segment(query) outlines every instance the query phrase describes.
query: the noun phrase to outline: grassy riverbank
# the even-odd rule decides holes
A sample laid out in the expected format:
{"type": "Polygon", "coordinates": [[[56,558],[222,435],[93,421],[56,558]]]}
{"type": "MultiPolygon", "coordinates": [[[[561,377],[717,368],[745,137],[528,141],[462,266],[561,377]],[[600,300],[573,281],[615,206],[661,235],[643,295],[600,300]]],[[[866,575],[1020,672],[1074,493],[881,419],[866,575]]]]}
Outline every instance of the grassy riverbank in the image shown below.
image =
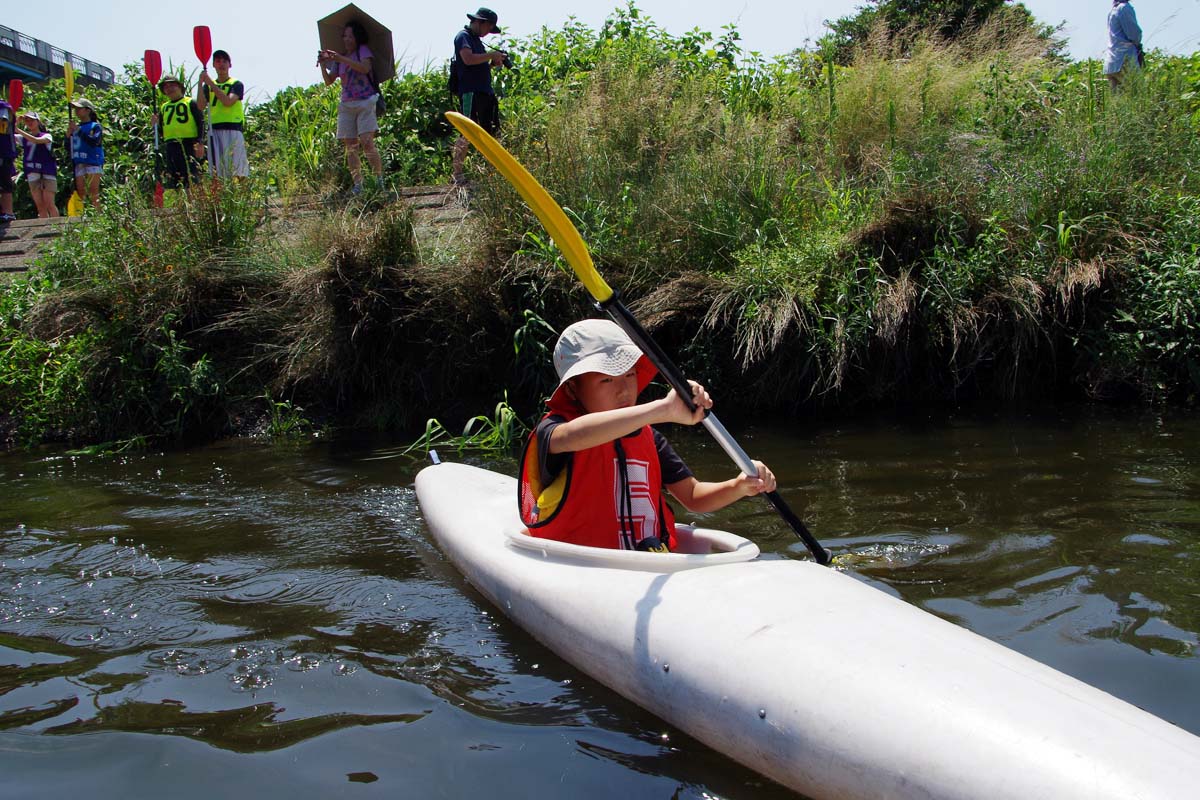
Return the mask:
{"type": "MultiPolygon", "coordinates": [[[[574,24],[530,37],[514,48],[518,69],[504,75],[505,142],[573,216],[603,272],[688,370],[712,386],[728,414],[814,410],[840,414],[874,407],[1038,402],[1089,397],[1119,402],[1194,404],[1200,385],[1200,59],[1149,55],[1147,69],[1113,94],[1095,62],[1068,63],[1046,56],[1046,43],[1028,30],[993,25],[960,40],[894,44],[880,36],[848,66],[800,51],[772,62],[739,52],[734,34],[670,36],[626,9],[599,32],[574,24]]],[[[264,212],[267,195],[330,191],[346,179],[332,131],[334,95],[318,87],[287,90],[254,112],[249,136],[259,179],[156,216],[146,208],[145,137],[133,116],[118,142],[105,210],[62,240],[27,279],[0,291],[0,414],[12,440],[210,439],[264,421],[281,431],[328,424],[419,430],[426,418],[463,419],[508,397],[520,413],[532,413],[548,380],[553,331],[588,312],[586,297],[517,195],[477,161],[470,248],[447,253],[416,246],[408,212],[370,202],[306,220],[273,220],[264,212]]],[[[436,68],[390,84],[381,150],[399,183],[445,179],[449,146],[443,74],[436,68]]],[[[136,106],[134,89],[119,86],[106,96],[113,120],[136,106]]]]}

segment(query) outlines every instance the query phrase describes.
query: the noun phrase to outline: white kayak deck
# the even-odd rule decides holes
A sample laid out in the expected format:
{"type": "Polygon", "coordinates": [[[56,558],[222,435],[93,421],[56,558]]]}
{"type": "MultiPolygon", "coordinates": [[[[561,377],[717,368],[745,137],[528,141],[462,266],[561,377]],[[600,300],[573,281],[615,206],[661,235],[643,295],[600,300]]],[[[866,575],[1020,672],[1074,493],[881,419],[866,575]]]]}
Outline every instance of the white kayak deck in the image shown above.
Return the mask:
{"type": "Polygon", "coordinates": [[[603,551],[528,537],[518,522],[515,479],[461,464],[444,464],[424,469],[415,481],[422,512],[440,547],[475,587],[515,622],[576,668],[720,752],[812,798],[976,798],[990,800],[1174,800],[1195,796],[1200,782],[1200,739],[1136,707],[839,572],[810,562],[757,559],[758,547],[729,533],[684,530],[684,549],[715,549],[713,555],[603,551]]]}

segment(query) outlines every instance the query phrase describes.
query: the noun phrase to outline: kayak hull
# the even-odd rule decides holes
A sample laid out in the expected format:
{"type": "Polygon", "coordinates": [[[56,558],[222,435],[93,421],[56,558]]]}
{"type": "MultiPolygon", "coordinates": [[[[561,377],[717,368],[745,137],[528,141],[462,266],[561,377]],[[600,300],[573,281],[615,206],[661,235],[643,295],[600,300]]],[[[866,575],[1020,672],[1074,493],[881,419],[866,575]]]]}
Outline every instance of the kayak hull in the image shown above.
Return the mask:
{"type": "Polygon", "coordinates": [[[1200,738],[1112,696],[838,572],[809,562],[755,559],[757,548],[737,536],[716,534],[709,542],[723,551],[713,556],[675,555],[660,572],[653,553],[621,554],[537,540],[523,535],[516,509],[515,479],[456,463],[423,469],[415,481],[422,512],[441,549],[477,589],[516,623],[576,668],[714,749],[792,789],[816,798],[975,798],[1025,800],[1161,799],[1190,797],[1200,779],[1200,738]]]}

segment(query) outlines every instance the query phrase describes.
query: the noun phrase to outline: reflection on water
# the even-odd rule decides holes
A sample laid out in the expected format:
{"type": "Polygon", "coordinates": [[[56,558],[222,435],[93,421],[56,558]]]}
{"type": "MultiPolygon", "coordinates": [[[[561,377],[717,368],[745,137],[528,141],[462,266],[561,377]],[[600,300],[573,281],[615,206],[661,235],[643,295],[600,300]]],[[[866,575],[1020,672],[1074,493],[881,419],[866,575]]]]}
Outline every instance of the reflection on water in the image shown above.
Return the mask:
{"type": "MultiPolygon", "coordinates": [[[[263,796],[368,793],[391,796],[530,796],[791,797],[578,674],[492,610],[441,557],[422,527],[410,482],[419,466],[386,446],[277,446],[234,442],[193,451],[103,459],[40,454],[0,456],[0,763],[14,796],[170,792],[172,796],[211,796],[214,787],[263,796]]],[[[1123,697],[1192,731],[1200,732],[1200,571],[1200,421],[1186,418],[1126,420],[1085,415],[1074,420],[853,426],[811,433],[773,428],[738,432],[745,449],[773,465],[783,494],[848,571],[893,594],[1123,697]]],[[[765,502],[749,502],[703,520],[755,538],[768,558],[804,558],[804,547],[765,502]]],[[[724,478],[731,472],[720,450],[697,431],[668,433],[700,478],[724,478]]]]}

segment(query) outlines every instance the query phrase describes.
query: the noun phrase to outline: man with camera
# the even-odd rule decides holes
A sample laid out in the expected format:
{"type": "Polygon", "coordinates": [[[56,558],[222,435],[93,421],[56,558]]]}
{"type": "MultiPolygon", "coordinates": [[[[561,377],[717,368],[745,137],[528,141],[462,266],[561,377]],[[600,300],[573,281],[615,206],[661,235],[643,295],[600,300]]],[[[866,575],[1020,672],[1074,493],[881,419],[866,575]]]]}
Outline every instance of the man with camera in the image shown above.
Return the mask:
{"type": "MultiPolygon", "coordinates": [[[[499,112],[497,99],[492,84],[492,67],[508,66],[508,55],[501,50],[490,50],[483,44],[483,38],[492,33],[499,34],[498,15],[489,8],[482,7],[474,14],[467,14],[470,21],[454,38],[454,58],[451,65],[454,92],[459,98],[460,112],[474,121],[494,136],[499,128],[499,112]]],[[[453,179],[455,184],[461,186],[466,184],[463,167],[469,143],[461,136],[454,145],[453,158],[453,179]]]]}

